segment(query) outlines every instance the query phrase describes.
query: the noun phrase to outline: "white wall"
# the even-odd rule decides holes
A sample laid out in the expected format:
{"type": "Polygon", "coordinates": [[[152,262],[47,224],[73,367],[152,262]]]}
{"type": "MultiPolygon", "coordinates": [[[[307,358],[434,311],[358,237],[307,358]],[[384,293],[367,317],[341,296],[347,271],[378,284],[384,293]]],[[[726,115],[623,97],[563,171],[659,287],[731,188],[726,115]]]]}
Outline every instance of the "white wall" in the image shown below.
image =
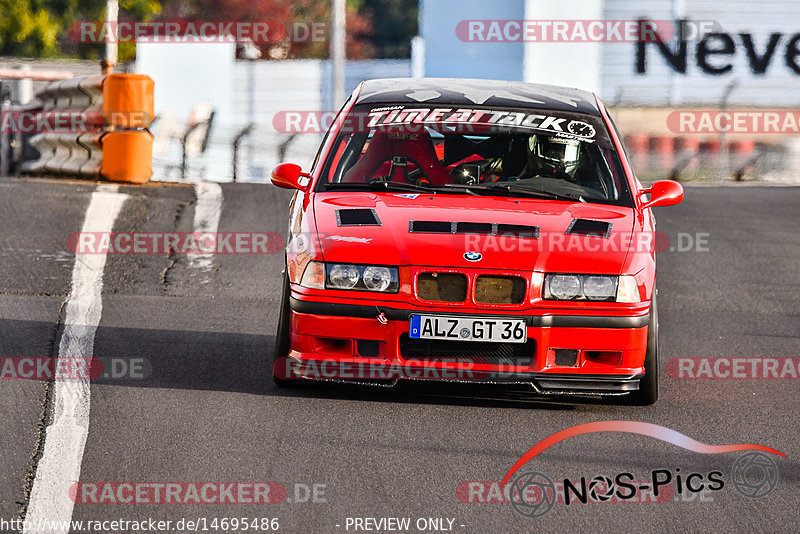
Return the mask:
{"type": "MultiPolygon", "coordinates": [[[[601,90],[601,69],[602,47],[601,43],[585,42],[557,42],[553,43],[533,42],[524,42],[524,81],[575,87],[596,92],[601,90]]],[[[602,0],[577,0],[544,2],[540,0],[525,0],[525,19],[549,21],[554,20],[570,20],[581,19],[594,20],[602,18],[602,0]]]]}
{"type": "Polygon", "coordinates": [[[220,117],[230,117],[234,79],[235,45],[231,43],[153,43],[139,42],[136,47],[136,57],[135,72],[148,75],[155,81],[155,113],[159,115],[169,111],[176,114],[180,120],[185,121],[194,106],[203,101],[213,102],[214,107],[220,117]]]}

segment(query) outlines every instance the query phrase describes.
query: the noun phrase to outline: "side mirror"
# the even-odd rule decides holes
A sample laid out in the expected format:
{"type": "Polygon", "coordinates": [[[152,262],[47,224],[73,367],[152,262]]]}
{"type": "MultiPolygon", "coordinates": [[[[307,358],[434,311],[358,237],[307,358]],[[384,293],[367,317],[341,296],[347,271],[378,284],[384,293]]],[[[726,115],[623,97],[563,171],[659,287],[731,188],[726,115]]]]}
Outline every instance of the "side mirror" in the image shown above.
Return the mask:
{"type": "Polygon", "coordinates": [[[642,209],[654,207],[675,205],[683,201],[684,193],[683,187],[678,182],[671,180],[662,180],[653,183],[650,188],[640,191],[639,195],[650,194],[650,199],[642,205],[642,209]]]}
{"type": "Polygon", "coordinates": [[[276,186],[287,189],[295,189],[304,190],[310,182],[310,175],[302,172],[301,166],[291,163],[280,163],[271,171],[271,183],[276,186]]]}

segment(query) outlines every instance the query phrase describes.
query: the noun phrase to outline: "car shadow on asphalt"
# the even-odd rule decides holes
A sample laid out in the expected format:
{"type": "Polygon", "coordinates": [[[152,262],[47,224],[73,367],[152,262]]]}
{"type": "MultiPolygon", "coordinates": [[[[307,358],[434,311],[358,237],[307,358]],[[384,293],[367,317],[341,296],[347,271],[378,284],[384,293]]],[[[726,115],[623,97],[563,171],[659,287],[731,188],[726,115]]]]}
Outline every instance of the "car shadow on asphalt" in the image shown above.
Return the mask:
{"type": "MultiPolygon", "coordinates": [[[[185,389],[219,391],[291,398],[312,397],[336,400],[537,409],[564,411],[612,404],[605,400],[557,397],[536,395],[531,387],[488,384],[471,384],[416,381],[400,383],[393,387],[387,387],[303,381],[297,387],[279,388],[272,382],[271,367],[274,336],[224,332],[129,328],[102,326],[97,329],[89,374],[92,384],[128,387],[185,389]]],[[[53,325],[40,322],[0,319],[0,332],[18,332],[25,338],[24,332],[52,331],[53,325]]],[[[53,357],[57,354],[62,328],[52,339],[49,348],[40,354],[23,353],[24,343],[5,344],[2,357],[53,357]]],[[[43,379],[35,376],[29,379],[43,379]]]]}

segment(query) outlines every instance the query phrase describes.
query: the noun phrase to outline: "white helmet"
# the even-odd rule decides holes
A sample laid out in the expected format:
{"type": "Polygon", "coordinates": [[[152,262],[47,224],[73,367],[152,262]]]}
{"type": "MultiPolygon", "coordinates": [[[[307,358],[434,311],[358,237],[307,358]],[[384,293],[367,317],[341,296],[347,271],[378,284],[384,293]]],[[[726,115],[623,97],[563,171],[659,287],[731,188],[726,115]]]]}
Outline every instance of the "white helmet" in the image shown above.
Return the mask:
{"type": "Polygon", "coordinates": [[[551,165],[561,168],[568,172],[574,170],[577,165],[580,153],[580,142],[576,140],[565,138],[536,135],[531,137],[531,152],[535,155],[551,165]]]}

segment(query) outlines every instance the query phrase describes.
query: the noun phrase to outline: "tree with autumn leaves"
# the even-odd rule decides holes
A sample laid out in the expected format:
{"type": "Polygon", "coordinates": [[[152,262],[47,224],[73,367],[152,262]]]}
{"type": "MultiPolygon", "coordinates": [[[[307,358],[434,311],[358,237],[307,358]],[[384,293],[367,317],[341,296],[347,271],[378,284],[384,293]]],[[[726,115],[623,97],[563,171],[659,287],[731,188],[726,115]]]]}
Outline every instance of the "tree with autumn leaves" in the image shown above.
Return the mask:
{"type": "MultiPolygon", "coordinates": [[[[287,38],[280,42],[258,44],[265,59],[301,58],[324,58],[329,55],[328,31],[324,31],[325,41],[292,40],[294,26],[309,27],[315,23],[328,27],[331,8],[328,0],[120,0],[120,21],[210,21],[279,22],[286,28],[287,38]]],[[[106,0],[0,0],[0,56],[101,58],[103,51],[102,44],[78,43],[71,37],[70,28],[78,21],[104,21],[106,0]]],[[[347,0],[347,57],[353,59],[380,57],[408,57],[410,53],[410,40],[417,32],[417,0],[347,0]]],[[[135,43],[121,42],[119,46],[120,61],[131,59],[135,56],[135,43]]]]}

